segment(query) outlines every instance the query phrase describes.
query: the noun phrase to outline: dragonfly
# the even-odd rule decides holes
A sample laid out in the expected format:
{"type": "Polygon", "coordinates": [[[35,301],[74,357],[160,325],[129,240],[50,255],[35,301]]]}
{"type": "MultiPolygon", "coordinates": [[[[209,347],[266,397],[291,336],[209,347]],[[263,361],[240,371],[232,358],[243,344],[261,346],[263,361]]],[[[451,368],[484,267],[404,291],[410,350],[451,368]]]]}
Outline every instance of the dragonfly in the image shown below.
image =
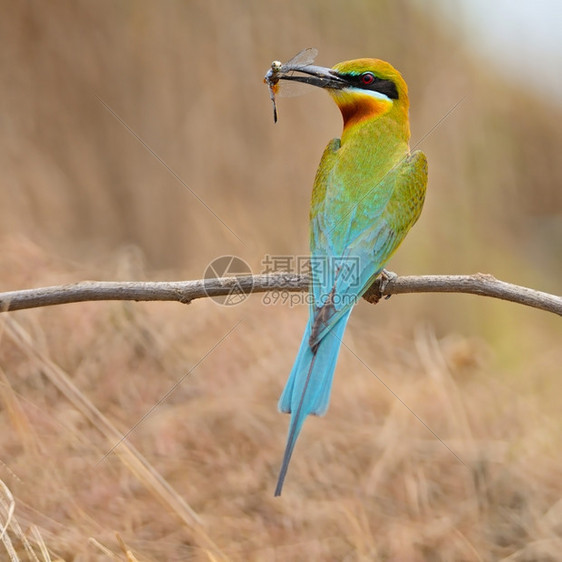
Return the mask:
{"type": "MultiPolygon", "coordinates": [[[[279,93],[280,84],[279,83],[280,79],[291,80],[304,66],[309,70],[319,52],[314,48],[307,48],[302,50],[285,63],[277,60],[273,61],[270,68],[266,74],[264,80],[268,87],[271,101],[272,101],[274,122],[276,123],[278,119],[278,114],[277,110],[276,97],[279,93]]],[[[290,95],[290,89],[283,88],[283,95],[290,95]]],[[[300,82],[303,81],[302,76],[300,82]]]]}

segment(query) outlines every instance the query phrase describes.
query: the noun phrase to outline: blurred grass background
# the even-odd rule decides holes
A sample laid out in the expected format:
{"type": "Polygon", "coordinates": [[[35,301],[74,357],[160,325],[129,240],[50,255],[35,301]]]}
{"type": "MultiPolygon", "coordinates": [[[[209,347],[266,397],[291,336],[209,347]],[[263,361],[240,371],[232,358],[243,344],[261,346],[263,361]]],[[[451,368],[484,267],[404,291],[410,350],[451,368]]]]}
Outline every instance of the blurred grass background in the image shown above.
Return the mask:
{"type": "MultiPolygon", "coordinates": [[[[562,546],[560,320],[552,315],[492,300],[459,295],[414,295],[391,298],[375,307],[361,303],[350,320],[336,376],[331,408],[326,418],[307,420],[281,500],[272,497],[289,419],[276,413],[276,402],[294,358],[307,315],[306,307],[264,306],[260,295],[230,309],[201,301],[186,307],[171,304],[91,303],[9,314],[0,328],[0,476],[13,492],[20,526],[36,525],[54,560],[109,560],[92,538],[117,554],[116,531],[140,560],[556,560],[562,546]],[[128,437],[138,452],[122,447],[98,464],[115,441],[111,426],[126,432],[196,364],[196,369],[128,437]],[[407,408],[411,408],[461,459],[461,463],[407,408]],[[400,399],[395,398],[373,375],[374,371],[400,399]]],[[[454,26],[414,1],[212,1],[178,2],[1,2],[0,101],[0,242],[0,291],[91,279],[197,279],[218,255],[238,255],[259,272],[264,255],[307,255],[309,197],[314,173],[326,142],[341,132],[341,117],[329,97],[315,90],[298,99],[279,99],[280,120],[275,127],[263,76],[272,59],[286,60],[303,47],[317,46],[322,66],[365,55],[387,59],[402,71],[410,87],[412,143],[426,152],[431,168],[425,212],[389,267],[402,274],[488,272],[504,280],[559,294],[562,271],[562,104],[528,85],[543,79],[527,66],[514,81],[501,77],[491,62],[460,41],[454,26]],[[99,96],[190,188],[185,187],[97,100],[99,96]],[[433,127],[462,98],[462,103],[428,136],[433,127]]],[[[26,555],[17,532],[13,540],[23,560],[26,555]]]]}

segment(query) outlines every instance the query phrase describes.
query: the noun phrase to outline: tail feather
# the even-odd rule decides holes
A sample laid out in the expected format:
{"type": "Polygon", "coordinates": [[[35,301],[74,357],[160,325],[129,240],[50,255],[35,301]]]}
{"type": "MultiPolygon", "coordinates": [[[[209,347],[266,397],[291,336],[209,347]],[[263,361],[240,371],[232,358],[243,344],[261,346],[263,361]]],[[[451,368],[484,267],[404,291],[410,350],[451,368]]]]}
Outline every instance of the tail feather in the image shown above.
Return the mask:
{"type": "Polygon", "coordinates": [[[324,337],[313,351],[309,345],[309,340],[312,320],[309,320],[296,360],[279,402],[279,409],[283,412],[291,413],[291,418],[287,442],[282,464],[275,492],[275,497],[281,495],[282,488],[292,454],[304,421],[309,414],[318,415],[323,415],[328,407],[334,371],[343,335],[351,310],[341,317],[324,337]]]}

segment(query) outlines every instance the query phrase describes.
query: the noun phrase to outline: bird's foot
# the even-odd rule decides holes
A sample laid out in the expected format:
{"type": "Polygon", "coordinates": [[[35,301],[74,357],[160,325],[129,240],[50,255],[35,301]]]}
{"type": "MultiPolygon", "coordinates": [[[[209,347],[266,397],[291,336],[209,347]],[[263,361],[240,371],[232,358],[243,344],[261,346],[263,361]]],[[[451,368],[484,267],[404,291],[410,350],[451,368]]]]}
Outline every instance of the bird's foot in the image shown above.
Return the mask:
{"type": "Polygon", "coordinates": [[[391,281],[393,281],[399,277],[396,273],[383,269],[379,276],[363,296],[370,304],[377,304],[383,296],[387,299],[392,295],[384,295],[385,289],[391,281]]]}
{"type": "MultiPolygon", "coordinates": [[[[396,280],[399,276],[394,272],[383,269],[379,277],[379,286],[381,295],[385,292],[386,288],[390,282],[396,280]]],[[[391,295],[386,295],[386,299],[390,298],[391,295]]]]}

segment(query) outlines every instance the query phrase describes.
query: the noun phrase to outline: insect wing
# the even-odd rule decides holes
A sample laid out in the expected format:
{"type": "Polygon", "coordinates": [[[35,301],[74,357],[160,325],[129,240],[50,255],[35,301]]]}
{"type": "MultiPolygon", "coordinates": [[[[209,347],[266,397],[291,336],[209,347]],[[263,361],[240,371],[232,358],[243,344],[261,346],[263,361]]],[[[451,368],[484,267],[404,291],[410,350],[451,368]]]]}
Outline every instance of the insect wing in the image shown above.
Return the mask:
{"type": "MultiPolygon", "coordinates": [[[[278,72],[286,76],[290,76],[299,71],[301,67],[307,66],[313,63],[318,54],[318,50],[314,48],[308,48],[301,51],[288,61],[282,65],[278,72]]],[[[281,82],[277,77],[278,83],[276,89],[276,95],[283,97],[295,97],[306,93],[310,91],[306,84],[299,82],[287,80],[281,82]]]]}
{"type": "Polygon", "coordinates": [[[302,50],[298,53],[295,56],[281,66],[283,67],[304,66],[312,64],[316,58],[318,54],[318,50],[314,48],[307,48],[302,50]]]}
{"type": "Polygon", "coordinates": [[[280,75],[291,75],[298,71],[301,67],[309,65],[313,63],[318,53],[317,49],[313,48],[306,48],[301,51],[284,64],[279,61],[273,61],[270,68],[266,74],[264,80],[268,87],[270,98],[273,106],[274,122],[277,122],[277,113],[276,96],[287,97],[297,96],[304,93],[308,90],[305,84],[292,81],[280,82],[280,75]]]}

